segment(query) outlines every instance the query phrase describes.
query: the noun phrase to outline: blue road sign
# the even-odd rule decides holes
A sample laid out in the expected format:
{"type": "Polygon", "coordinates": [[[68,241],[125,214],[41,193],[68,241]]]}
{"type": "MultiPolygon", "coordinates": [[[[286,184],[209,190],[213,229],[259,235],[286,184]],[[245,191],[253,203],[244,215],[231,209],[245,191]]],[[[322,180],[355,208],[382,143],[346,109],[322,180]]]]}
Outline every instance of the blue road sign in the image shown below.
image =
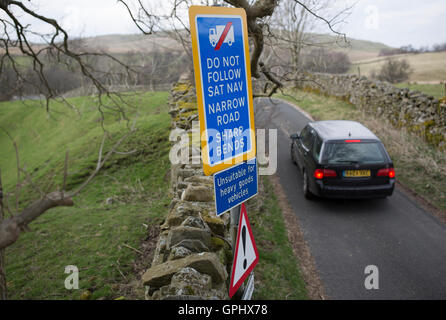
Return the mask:
{"type": "Polygon", "coordinates": [[[214,175],[214,186],[215,192],[216,212],[217,216],[225,212],[246,201],[257,194],[258,192],[257,165],[256,158],[219,172],[214,175]]]}
{"type": "MultiPolygon", "coordinates": [[[[197,91],[199,106],[200,126],[205,174],[217,172],[230,166],[255,157],[255,143],[252,92],[250,77],[249,54],[249,49],[244,15],[203,13],[197,8],[192,10],[191,17],[192,34],[197,91]]],[[[208,10],[219,10],[222,8],[212,8],[208,10]]]]}

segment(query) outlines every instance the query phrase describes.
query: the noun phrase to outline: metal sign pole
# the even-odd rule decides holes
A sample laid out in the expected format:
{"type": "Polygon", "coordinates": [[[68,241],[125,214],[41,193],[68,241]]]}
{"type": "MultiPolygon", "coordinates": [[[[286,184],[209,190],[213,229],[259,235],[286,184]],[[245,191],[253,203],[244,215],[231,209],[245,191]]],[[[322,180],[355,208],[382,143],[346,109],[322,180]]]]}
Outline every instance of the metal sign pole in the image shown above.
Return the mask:
{"type": "Polygon", "coordinates": [[[238,229],[239,221],[240,217],[241,205],[238,205],[230,210],[230,230],[231,234],[232,250],[234,256],[235,254],[235,250],[236,246],[238,229]]]}

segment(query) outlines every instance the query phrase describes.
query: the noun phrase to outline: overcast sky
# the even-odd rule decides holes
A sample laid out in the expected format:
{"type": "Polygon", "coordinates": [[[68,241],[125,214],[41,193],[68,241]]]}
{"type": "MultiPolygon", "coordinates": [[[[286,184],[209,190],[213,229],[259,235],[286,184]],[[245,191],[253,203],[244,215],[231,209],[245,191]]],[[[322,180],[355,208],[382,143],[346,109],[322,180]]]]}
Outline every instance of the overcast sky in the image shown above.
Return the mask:
{"type": "MultiPolygon", "coordinates": [[[[380,42],[395,47],[411,44],[417,47],[446,42],[446,0],[337,0],[340,6],[356,3],[350,16],[346,18],[346,22],[341,28],[349,37],[380,42]]],[[[123,5],[114,0],[35,0],[37,12],[58,19],[69,31],[73,35],[89,36],[120,33],[118,34],[139,33],[129,17],[123,5]]],[[[167,1],[147,0],[158,7],[167,1]]],[[[34,28],[42,28],[42,25],[33,25],[34,28]]]]}

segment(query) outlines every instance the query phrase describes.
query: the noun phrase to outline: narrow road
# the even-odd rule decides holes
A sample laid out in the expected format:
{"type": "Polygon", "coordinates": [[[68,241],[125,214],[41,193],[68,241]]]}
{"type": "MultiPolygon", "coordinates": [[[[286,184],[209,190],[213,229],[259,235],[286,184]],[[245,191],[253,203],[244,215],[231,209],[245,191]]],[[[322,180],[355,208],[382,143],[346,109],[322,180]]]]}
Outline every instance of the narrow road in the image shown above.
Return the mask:
{"type": "Polygon", "coordinates": [[[293,106],[278,100],[255,99],[255,114],[256,128],[278,129],[278,159],[277,174],[290,204],[298,218],[306,241],[309,246],[328,298],[333,299],[446,299],[446,226],[420,207],[396,188],[394,195],[387,199],[371,200],[336,200],[318,199],[311,201],[305,199],[302,193],[301,174],[290,158],[290,133],[299,132],[310,120],[293,106]],[[367,276],[364,272],[367,265],[376,265],[379,271],[379,290],[366,290],[364,283],[367,276]]]}

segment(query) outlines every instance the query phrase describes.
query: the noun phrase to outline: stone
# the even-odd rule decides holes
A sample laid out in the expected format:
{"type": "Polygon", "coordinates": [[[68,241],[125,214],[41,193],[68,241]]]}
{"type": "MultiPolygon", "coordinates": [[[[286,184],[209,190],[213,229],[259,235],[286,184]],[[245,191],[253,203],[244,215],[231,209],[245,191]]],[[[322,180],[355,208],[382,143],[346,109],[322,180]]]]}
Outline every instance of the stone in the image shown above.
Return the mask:
{"type": "Polygon", "coordinates": [[[181,199],[184,201],[186,201],[209,202],[214,200],[214,194],[212,188],[204,186],[198,186],[188,185],[188,186],[183,193],[181,199]]]}
{"type": "Polygon", "coordinates": [[[214,217],[210,216],[212,215],[206,214],[204,216],[203,214],[203,219],[212,231],[214,233],[220,236],[224,236],[225,230],[225,225],[224,221],[220,218],[215,216],[214,217]]]}
{"type": "MultiPolygon", "coordinates": [[[[211,251],[208,246],[205,245],[202,241],[195,239],[184,239],[174,246],[171,248],[174,248],[178,246],[182,246],[194,252],[198,253],[203,252],[207,252],[211,251]]],[[[212,244],[212,239],[211,242],[212,244]]]]}
{"type": "Polygon", "coordinates": [[[224,266],[220,263],[219,258],[215,253],[200,253],[198,254],[193,254],[181,259],[168,261],[162,264],[157,265],[149,269],[143,274],[142,279],[143,285],[159,288],[163,286],[169,285],[173,276],[182,269],[188,267],[192,268],[203,274],[211,275],[213,286],[220,284],[226,280],[228,276],[224,266]]]}
{"type": "Polygon", "coordinates": [[[165,231],[160,234],[157,244],[152,262],[152,266],[160,264],[164,262],[165,260],[166,244],[167,246],[168,231],[165,231]]]}
{"type": "Polygon", "coordinates": [[[177,272],[172,278],[171,282],[171,286],[178,288],[183,288],[192,284],[197,287],[204,289],[212,289],[212,279],[210,275],[200,273],[195,269],[190,267],[186,267],[177,272]]]}
{"type": "Polygon", "coordinates": [[[165,222],[162,226],[162,228],[166,228],[174,226],[178,226],[189,216],[195,217],[199,217],[200,213],[206,213],[213,209],[214,205],[213,203],[194,202],[186,201],[181,201],[180,199],[170,211],[166,218],[165,222]]]}
{"type": "Polygon", "coordinates": [[[185,226],[197,228],[204,229],[206,228],[203,222],[200,218],[189,216],[181,224],[181,226],[185,226]]]}
{"type": "Polygon", "coordinates": [[[213,186],[213,177],[211,176],[191,176],[193,177],[189,177],[184,180],[186,182],[188,182],[200,184],[211,185],[213,186]]]}
{"type": "Polygon", "coordinates": [[[170,249],[184,240],[199,240],[208,248],[211,244],[211,237],[210,233],[206,230],[198,228],[183,226],[177,226],[179,227],[174,227],[169,231],[169,235],[167,241],[167,248],[170,249]]]}
{"type": "Polygon", "coordinates": [[[177,247],[172,248],[168,260],[175,260],[183,258],[193,253],[192,252],[192,251],[185,247],[181,246],[177,246],[177,247]]]}

